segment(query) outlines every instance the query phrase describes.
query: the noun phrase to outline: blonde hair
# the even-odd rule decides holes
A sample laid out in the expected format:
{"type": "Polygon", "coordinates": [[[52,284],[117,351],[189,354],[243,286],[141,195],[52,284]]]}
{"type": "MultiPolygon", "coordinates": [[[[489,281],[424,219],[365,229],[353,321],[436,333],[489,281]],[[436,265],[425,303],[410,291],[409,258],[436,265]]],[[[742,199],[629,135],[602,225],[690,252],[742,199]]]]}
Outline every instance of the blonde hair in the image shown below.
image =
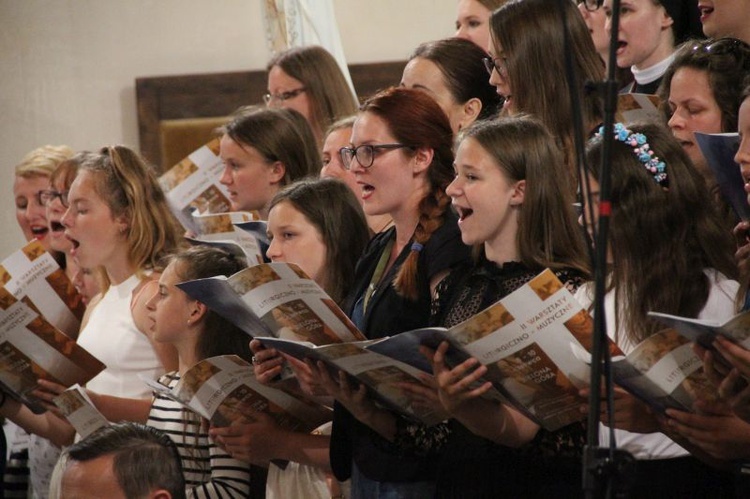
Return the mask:
{"type": "Polygon", "coordinates": [[[128,221],[127,245],[129,262],[135,266],[137,276],[142,277],[143,270],[158,269],[163,265],[163,259],[174,252],[181,242],[179,225],[168,208],[165,196],[158,183],[154,174],[134,151],[124,146],[117,145],[102,148],[99,153],[89,155],[80,166],[79,171],[88,171],[94,173],[94,188],[97,193],[108,205],[114,216],[124,216],[128,221]]]}
{"type": "Polygon", "coordinates": [[[15,175],[18,177],[27,178],[40,176],[49,177],[61,162],[71,158],[75,152],[69,147],[65,145],[54,146],[52,145],[45,145],[29,152],[15,168],[15,175]]]}

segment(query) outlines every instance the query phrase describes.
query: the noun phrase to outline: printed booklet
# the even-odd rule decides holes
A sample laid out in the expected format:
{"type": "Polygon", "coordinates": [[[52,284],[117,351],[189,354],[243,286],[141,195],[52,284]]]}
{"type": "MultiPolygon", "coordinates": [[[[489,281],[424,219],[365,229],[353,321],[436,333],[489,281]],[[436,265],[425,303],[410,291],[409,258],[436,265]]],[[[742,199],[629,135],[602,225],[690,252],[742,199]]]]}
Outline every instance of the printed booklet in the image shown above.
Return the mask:
{"type": "Polygon", "coordinates": [[[175,387],[170,389],[156,381],[148,379],[142,379],[155,391],[181,404],[218,427],[228,426],[231,422],[245,419],[251,421],[253,413],[268,413],[281,428],[296,431],[309,432],[331,419],[332,414],[330,409],[311,401],[291,395],[284,391],[258,382],[255,378],[252,365],[235,355],[228,355],[209,358],[198,363],[186,371],[175,387]]]}
{"type": "Polygon", "coordinates": [[[713,400],[717,398],[716,391],[705,376],[701,359],[693,352],[691,342],[673,329],[665,329],[649,337],[640,343],[625,358],[613,359],[612,364],[613,378],[615,382],[659,412],[671,408],[692,412],[695,399],[713,400]]]}
{"type": "Polygon", "coordinates": [[[630,93],[618,94],[618,100],[615,121],[620,122],[625,124],[634,122],[651,121],[661,121],[660,111],[659,113],[660,100],[658,95],[630,93]]]}
{"type": "Polygon", "coordinates": [[[84,390],[79,384],[75,384],[58,396],[52,400],[80,436],[84,438],[93,433],[100,428],[110,424],[107,420],[95,406],[84,390]]]}
{"type": "Polygon", "coordinates": [[[738,133],[707,134],[695,132],[696,141],[710,169],[716,180],[722,194],[732,207],[738,217],[743,220],[750,220],[750,205],[748,205],[748,195],[744,189],[745,182],[742,178],[739,165],[734,160],[740,142],[738,133]]]}
{"type": "Polygon", "coordinates": [[[265,251],[268,247],[268,239],[266,233],[266,223],[259,220],[257,213],[249,212],[229,212],[215,214],[193,215],[192,219],[196,229],[194,237],[186,239],[192,244],[207,244],[220,247],[237,255],[238,249],[247,259],[248,265],[256,265],[264,262],[265,251]]]}
{"type": "Polygon", "coordinates": [[[655,312],[648,312],[649,316],[658,320],[666,326],[672,328],[689,340],[697,343],[709,350],[714,350],[712,344],[718,334],[746,349],[750,349],[750,311],[744,311],[722,323],[717,321],[683,317],[655,312]]]}
{"type": "Polygon", "coordinates": [[[228,189],[219,182],[224,168],[219,154],[219,145],[220,139],[216,138],[192,153],[162,175],[158,179],[160,185],[165,194],[171,210],[177,219],[188,232],[200,233],[193,219],[193,214],[222,213],[230,211],[231,206],[228,189]]]}
{"type": "Polygon", "coordinates": [[[295,265],[283,263],[266,263],[247,268],[227,278],[221,276],[184,282],[177,286],[194,299],[201,301],[213,310],[235,324],[252,337],[271,336],[309,342],[316,345],[365,340],[365,338],[331,298],[311,279],[295,265]]]}
{"type": "Polygon", "coordinates": [[[449,341],[448,365],[455,365],[470,357],[475,357],[489,369],[484,378],[492,382],[497,391],[489,397],[508,402],[550,431],[582,419],[579,407],[587,401],[577,394],[580,389],[589,385],[589,365],[578,357],[574,348],[590,350],[593,323],[589,315],[551,271],[547,270],[511,294],[466,321],[451,328],[428,328],[401,333],[389,338],[367,342],[314,348],[309,345],[286,346],[282,340],[261,338],[262,342],[296,357],[311,357],[323,360],[355,377],[374,391],[385,405],[429,424],[433,413],[419,414],[419,407],[411,407],[409,399],[398,386],[405,382],[418,382],[426,376],[421,371],[431,373],[430,364],[419,354],[419,344],[435,348],[443,341],[449,341]]]}
{"type": "Polygon", "coordinates": [[[30,393],[37,387],[37,379],[46,379],[67,386],[77,383],[83,384],[103,370],[105,366],[60,330],[77,333],[83,309],[81,300],[73,285],[51,256],[46,252],[38,241],[33,241],[4,260],[0,268],[0,357],[0,384],[7,393],[28,405],[34,411],[43,411],[30,393]]]}

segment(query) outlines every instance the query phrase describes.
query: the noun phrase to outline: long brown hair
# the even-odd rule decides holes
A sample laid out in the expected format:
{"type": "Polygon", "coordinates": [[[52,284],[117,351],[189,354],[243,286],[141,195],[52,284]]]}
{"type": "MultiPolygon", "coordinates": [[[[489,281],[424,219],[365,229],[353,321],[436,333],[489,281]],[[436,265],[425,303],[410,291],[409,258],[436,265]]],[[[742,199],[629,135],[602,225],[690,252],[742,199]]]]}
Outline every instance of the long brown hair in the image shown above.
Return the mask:
{"type": "MultiPolygon", "coordinates": [[[[443,224],[444,214],[450,203],[450,199],[445,193],[445,189],[453,177],[452,129],[446,115],[435,101],[425,93],[417,90],[393,87],[377,94],[365,102],[361,108],[361,113],[372,113],[382,119],[397,142],[419,148],[430,148],[433,152],[433,159],[427,170],[428,192],[419,204],[419,219],[413,238],[416,243],[425,245],[433,233],[443,224]]],[[[394,280],[394,289],[402,296],[413,300],[417,300],[417,266],[420,250],[413,249],[399,270],[394,280]]],[[[414,154],[408,149],[404,149],[405,154],[414,154]]]]}
{"type": "MultiPolygon", "coordinates": [[[[654,154],[666,164],[668,188],[658,184],[628,144],[615,140],[612,145],[611,174],[611,194],[612,212],[609,242],[613,261],[609,286],[615,292],[618,323],[632,342],[637,343],[660,329],[660,325],[646,315],[649,310],[696,318],[708,300],[710,282],[705,270],[714,269],[731,278],[736,278],[738,272],[733,257],[733,242],[720,221],[702,177],[695,169],[679,143],[664,127],[654,124],[634,124],[629,127],[632,132],[644,134],[654,154]]],[[[589,172],[598,182],[598,169],[601,159],[602,139],[596,138],[590,143],[587,153],[589,172]]]]}
{"type": "Polygon", "coordinates": [[[355,266],[369,240],[369,232],[361,204],[348,186],[339,180],[330,178],[323,179],[305,179],[292,184],[277,193],[270,204],[269,211],[276,205],[285,202],[289,203],[302,214],[319,232],[326,248],[326,260],[323,272],[326,291],[337,303],[341,303],[353,282],[355,266]]]}
{"type": "Polygon", "coordinates": [[[524,199],[520,210],[516,243],[522,263],[532,269],[575,269],[588,276],[590,270],[582,232],[573,209],[573,195],[555,176],[550,174],[550,167],[562,164],[562,155],[553,137],[539,120],[527,115],[519,115],[486,122],[479,122],[467,129],[459,140],[474,140],[488,153],[507,178],[513,182],[526,180],[524,199]]]}
{"type": "Polygon", "coordinates": [[[312,105],[312,118],[314,122],[311,126],[316,134],[320,134],[336,120],[356,113],[357,101],[338,64],[334,57],[321,46],[305,46],[292,48],[278,54],[267,65],[268,71],[277,65],[289,76],[300,81],[303,85],[312,105]]]}
{"type": "Polygon", "coordinates": [[[86,171],[93,173],[95,191],[108,205],[114,216],[125,216],[128,221],[127,242],[129,263],[135,267],[137,276],[142,277],[143,270],[160,269],[163,259],[174,252],[182,243],[181,230],[176,220],[169,210],[164,193],[160,187],[153,172],[145,163],[137,153],[125,146],[117,145],[102,148],[98,154],[87,154],[79,167],[79,172],[86,171]]]}
{"type": "Polygon", "coordinates": [[[573,3],[568,1],[554,2],[547,0],[516,0],[504,4],[492,14],[490,21],[491,38],[496,57],[502,53],[507,59],[507,71],[515,107],[518,112],[528,113],[540,119],[556,139],[564,154],[564,161],[570,173],[572,191],[576,174],[573,129],[573,110],[570,97],[570,87],[565,76],[565,61],[569,58],[578,77],[578,91],[584,127],[592,127],[600,123],[603,113],[598,96],[584,92],[584,83],[603,80],[604,64],[595,49],[592,38],[579,12],[573,3]],[[569,30],[568,42],[566,45],[563,27],[563,21],[569,30]],[[563,8],[563,19],[561,19],[558,4],[563,8]]]}
{"type": "MultiPolygon", "coordinates": [[[[244,269],[247,265],[245,258],[236,256],[222,249],[208,246],[194,246],[172,256],[169,262],[174,264],[175,274],[183,281],[220,276],[228,277],[244,269]]],[[[252,353],[249,348],[249,340],[248,335],[226,319],[211,310],[207,310],[204,316],[204,328],[197,341],[195,355],[201,360],[215,356],[235,354],[250,362],[252,357],[252,353]]]]}

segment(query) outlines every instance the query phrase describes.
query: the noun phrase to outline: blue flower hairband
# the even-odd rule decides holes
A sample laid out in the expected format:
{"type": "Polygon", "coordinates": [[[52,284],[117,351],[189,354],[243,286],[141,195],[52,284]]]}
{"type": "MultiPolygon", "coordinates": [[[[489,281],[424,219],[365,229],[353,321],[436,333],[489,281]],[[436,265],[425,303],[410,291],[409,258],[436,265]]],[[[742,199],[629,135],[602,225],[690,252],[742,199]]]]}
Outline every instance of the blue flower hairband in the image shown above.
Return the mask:
{"type": "MultiPolygon", "coordinates": [[[[647,141],[647,137],[641,133],[635,133],[628,129],[621,123],[614,124],[614,138],[632,147],[634,153],[638,159],[651,174],[656,182],[663,187],[668,187],[667,180],[666,164],[658,158],[650,147],[647,141]]],[[[604,132],[604,126],[599,128],[597,135],[602,136],[604,132]]]]}

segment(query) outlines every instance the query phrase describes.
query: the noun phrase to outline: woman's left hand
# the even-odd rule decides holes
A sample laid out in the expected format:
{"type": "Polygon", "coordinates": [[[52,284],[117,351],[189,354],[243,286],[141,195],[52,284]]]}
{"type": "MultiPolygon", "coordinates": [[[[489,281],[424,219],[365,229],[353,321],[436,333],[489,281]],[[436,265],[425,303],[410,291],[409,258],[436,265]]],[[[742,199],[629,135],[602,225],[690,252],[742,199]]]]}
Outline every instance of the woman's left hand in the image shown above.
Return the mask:
{"type": "Polygon", "coordinates": [[[691,413],[670,409],[666,411],[666,425],[672,431],[685,438],[691,443],[712,457],[726,460],[746,458],[750,456],[750,424],[742,420],[735,415],[723,404],[712,402],[699,402],[694,405],[699,413],[691,413]]]}
{"type": "Polygon", "coordinates": [[[250,419],[241,421],[234,421],[227,427],[218,427],[210,426],[209,435],[217,444],[234,458],[249,463],[263,465],[276,457],[276,449],[275,444],[281,440],[283,432],[269,415],[265,413],[258,412],[250,415],[250,419]]]}
{"type": "Polygon", "coordinates": [[[332,397],[340,403],[357,419],[366,424],[371,425],[376,415],[383,410],[377,407],[368,395],[366,386],[362,384],[355,388],[352,385],[346,373],[340,370],[337,373],[338,377],[337,381],[332,378],[325,364],[320,361],[316,363],[309,359],[305,361],[310,370],[311,377],[332,397]]]}
{"type": "Polygon", "coordinates": [[[449,415],[443,406],[439,397],[437,384],[435,378],[427,374],[420,373],[419,379],[421,382],[416,381],[412,382],[401,382],[393,384],[409,395],[412,405],[424,408],[437,415],[440,415],[440,419],[448,419],[449,415]]]}
{"type": "Polygon", "coordinates": [[[54,402],[55,398],[68,389],[61,384],[46,380],[40,379],[38,381],[38,387],[30,393],[39,400],[44,408],[65,421],[65,418],[58,407],[54,402]]]}

